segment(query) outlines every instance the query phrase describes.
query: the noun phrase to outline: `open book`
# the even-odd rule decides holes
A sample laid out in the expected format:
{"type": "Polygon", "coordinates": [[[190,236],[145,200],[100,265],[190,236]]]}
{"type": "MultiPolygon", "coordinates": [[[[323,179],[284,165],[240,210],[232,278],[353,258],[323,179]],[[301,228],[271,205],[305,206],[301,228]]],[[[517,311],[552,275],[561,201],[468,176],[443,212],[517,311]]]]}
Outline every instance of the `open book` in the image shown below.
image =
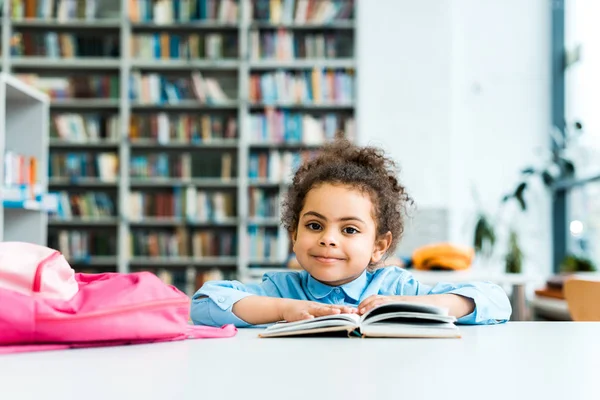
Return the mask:
{"type": "Polygon", "coordinates": [[[460,338],[460,331],[454,323],[456,318],[449,315],[447,309],[424,304],[409,302],[391,302],[379,306],[360,316],[356,314],[342,314],[319,317],[313,319],[291,322],[281,322],[268,327],[259,336],[264,338],[275,337],[307,335],[327,335],[342,334],[350,336],[369,337],[437,338],[460,338]]]}

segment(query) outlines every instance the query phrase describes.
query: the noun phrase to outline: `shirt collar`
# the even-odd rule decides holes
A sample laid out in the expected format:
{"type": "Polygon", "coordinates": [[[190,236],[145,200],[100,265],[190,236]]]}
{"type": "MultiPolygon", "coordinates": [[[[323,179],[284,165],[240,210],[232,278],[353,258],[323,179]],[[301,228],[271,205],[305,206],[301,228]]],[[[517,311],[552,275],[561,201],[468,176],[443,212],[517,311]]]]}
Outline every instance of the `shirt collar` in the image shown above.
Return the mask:
{"type": "MultiPolygon", "coordinates": [[[[367,271],[365,270],[361,275],[354,280],[341,286],[340,287],[348,297],[356,301],[358,301],[365,288],[367,285],[367,271]]],[[[319,299],[325,298],[333,291],[335,287],[327,285],[316,280],[308,273],[307,289],[314,298],[319,299]]]]}

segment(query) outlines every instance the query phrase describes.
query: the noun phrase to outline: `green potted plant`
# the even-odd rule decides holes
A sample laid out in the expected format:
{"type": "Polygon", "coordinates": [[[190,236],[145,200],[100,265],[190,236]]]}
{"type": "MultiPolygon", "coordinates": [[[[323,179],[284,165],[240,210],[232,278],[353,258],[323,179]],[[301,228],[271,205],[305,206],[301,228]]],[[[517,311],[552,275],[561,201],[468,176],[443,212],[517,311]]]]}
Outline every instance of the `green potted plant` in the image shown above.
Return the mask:
{"type": "MultiPolygon", "coordinates": [[[[581,134],[583,127],[580,122],[576,122],[570,126],[564,125],[565,135],[551,135],[552,141],[549,156],[540,167],[528,166],[521,170],[520,178],[515,187],[502,197],[497,213],[494,218],[482,211],[482,207],[478,207],[473,238],[473,246],[477,255],[487,259],[494,254],[497,241],[497,232],[503,225],[501,216],[506,205],[511,202],[516,202],[520,212],[527,212],[526,191],[531,187],[530,183],[534,179],[540,179],[544,186],[549,189],[558,181],[575,176],[575,165],[565,154],[570,141],[581,134]]],[[[505,269],[506,273],[522,273],[524,255],[520,245],[517,231],[513,223],[509,221],[507,230],[509,231],[506,251],[504,255],[505,269]]]]}

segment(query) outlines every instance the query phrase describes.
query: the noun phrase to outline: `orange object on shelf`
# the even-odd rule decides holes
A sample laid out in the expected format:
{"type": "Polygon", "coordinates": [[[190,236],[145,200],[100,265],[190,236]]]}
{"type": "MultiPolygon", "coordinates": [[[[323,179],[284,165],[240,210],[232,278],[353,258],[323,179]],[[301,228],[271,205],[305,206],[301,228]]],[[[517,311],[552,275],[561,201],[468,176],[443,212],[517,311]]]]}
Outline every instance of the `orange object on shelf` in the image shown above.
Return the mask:
{"type": "Polygon", "coordinates": [[[474,249],[470,247],[456,245],[448,243],[438,243],[421,247],[414,251],[412,256],[414,268],[420,270],[431,270],[435,269],[450,270],[463,270],[467,269],[471,266],[474,256],[474,249]]]}

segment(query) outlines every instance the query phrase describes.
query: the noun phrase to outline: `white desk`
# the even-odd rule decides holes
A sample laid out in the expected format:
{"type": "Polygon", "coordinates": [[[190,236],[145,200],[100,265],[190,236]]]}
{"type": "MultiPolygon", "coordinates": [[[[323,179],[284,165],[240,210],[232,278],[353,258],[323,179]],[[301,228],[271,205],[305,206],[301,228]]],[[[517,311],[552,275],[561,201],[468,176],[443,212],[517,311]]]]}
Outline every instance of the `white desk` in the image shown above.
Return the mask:
{"type": "Polygon", "coordinates": [[[258,330],[241,330],[235,338],[146,345],[0,356],[0,398],[9,400],[30,399],[64,399],[107,400],[127,398],[144,400],[297,399],[462,399],[597,399],[600,394],[600,323],[538,322],[513,322],[500,326],[462,327],[463,339],[389,339],[305,338],[257,339],[258,330]]]}

